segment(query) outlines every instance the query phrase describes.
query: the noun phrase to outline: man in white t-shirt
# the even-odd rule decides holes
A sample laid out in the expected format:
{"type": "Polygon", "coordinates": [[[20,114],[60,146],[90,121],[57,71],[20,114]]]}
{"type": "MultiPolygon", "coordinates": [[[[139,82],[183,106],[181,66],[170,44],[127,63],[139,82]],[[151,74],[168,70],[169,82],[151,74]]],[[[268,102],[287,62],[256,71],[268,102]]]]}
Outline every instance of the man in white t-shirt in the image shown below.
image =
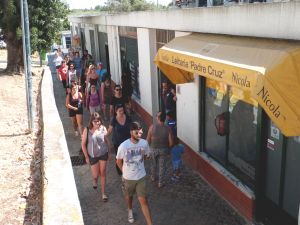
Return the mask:
{"type": "Polygon", "coordinates": [[[123,173],[122,181],[123,183],[122,188],[125,195],[128,207],[128,221],[133,224],[134,220],[133,213],[132,209],[133,195],[136,191],[144,215],[148,225],[152,225],[149,206],[147,200],[148,195],[149,197],[149,191],[144,164],[147,156],[150,152],[150,148],[147,141],[141,138],[143,125],[139,122],[134,122],[130,124],[130,128],[131,138],[125,141],[119,146],[117,156],[117,164],[123,173]]]}

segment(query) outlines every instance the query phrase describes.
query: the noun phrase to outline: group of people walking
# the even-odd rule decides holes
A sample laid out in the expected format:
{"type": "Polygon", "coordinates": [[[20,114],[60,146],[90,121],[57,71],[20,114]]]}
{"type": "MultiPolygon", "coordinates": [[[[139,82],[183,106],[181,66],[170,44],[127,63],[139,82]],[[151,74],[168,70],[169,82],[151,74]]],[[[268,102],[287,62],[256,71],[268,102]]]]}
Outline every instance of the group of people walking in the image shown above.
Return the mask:
{"type": "Polygon", "coordinates": [[[141,205],[143,213],[148,224],[152,224],[148,202],[149,190],[144,163],[148,156],[151,160],[151,181],[156,182],[156,172],[158,169],[158,188],[164,187],[167,154],[171,152],[173,156],[173,167],[176,171],[172,179],[178,182],[181,162],[181,155],[184,151],[183,146],[179,146],[179,140],[174,134],[174,129],[169,124],[165,124],[167,117],[170,121],[174,121],[171,114],[167,116],[165,111],[158,112],[156,116],[157,124],[150,126],[146,140],[141,139],[143,132],[143,127],[141,123],[136,121],[132,121],[131,115],[132,111],[131,106],[132,84],[131,76],[127,69],[124,69],[121,79],[121,85],[117,84],[112,88],[110,74],[103,68],[103,64],[100,62],[96,65],[91,55],[85,50],[83,57],[79,58],[79,52],[72,51],[70,47],[66,56],[57,52],[54,61],[58,74],[58,80],[62,83],[66,93],[66,105],[68,108],[74,130],[76,137],[80,134],[82,139],[81,146],[86,161],[91,167],[92,174],[94,178],[92,188],[97,189],[99,176],[102,190],[102,201],[107,202],[108,198],[105,192],[106,180],[106,167],[107,161],[113,161],[111,146],[108,137],[112,133],[112,140],[116,156],[116,175],[122,175],[122,189],[125,195],[128,208],[128,222],[133,223],[134,219],[132,208],[133,194],[137,193],[138,199],[141,205]],[[83,129],[82,120],[84,111],[90,111],[90,119],[87,127],[83,129]],[[108,120],[107,107],[109,103],[109,112],[110,120],[108,128],[105,127],[104,121],[108,120]],[[102,109],[104,116],[104,120],[100,115],[102,109]],[[70,59],[71,55],[76,57],[70,59]]]}

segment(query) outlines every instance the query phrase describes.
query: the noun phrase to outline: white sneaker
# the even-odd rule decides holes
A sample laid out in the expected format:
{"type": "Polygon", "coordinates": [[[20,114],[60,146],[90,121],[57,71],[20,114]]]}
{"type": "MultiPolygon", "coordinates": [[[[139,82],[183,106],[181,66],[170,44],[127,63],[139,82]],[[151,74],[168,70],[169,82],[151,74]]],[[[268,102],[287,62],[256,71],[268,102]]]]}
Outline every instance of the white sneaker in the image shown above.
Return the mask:
{"type": "Polygon", "coordinates": [[[133,213],[132,208],[130,211],[128,208],[128,221],[129,223],[133,223],[134,221],[133,213]]]}
{"type": "Polygon", "coordinates": [[[79,136],[79,132],[77,131],[75,131],[75,136],[79,136]]]}

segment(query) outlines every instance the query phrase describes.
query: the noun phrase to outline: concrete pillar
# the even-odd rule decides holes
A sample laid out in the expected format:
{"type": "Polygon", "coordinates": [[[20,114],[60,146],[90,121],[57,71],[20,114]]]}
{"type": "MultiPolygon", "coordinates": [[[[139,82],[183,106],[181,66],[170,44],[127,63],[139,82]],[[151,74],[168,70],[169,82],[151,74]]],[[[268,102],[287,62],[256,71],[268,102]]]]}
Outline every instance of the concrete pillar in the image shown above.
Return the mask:
{"type": "Polygon", "coordinates": [[[139,71],[140,87],[141,105],[151,116],[156,115],[159,108],[158,101],[158,82],[157,69],[156,65],[153,61],[155,57],[156,53],[156,30],[154,29],[137,28],[138,51],[139,57],[139,71]]]}
{"type": "Polygon", "coordinates": [[[119,42],[118,27],[116,26],[107,26],[108,46],[109,52],[110,68],[112,79],[116,84],[120,84],[121,78],[121,72],[120,53],[120,47],[119,42]]]}

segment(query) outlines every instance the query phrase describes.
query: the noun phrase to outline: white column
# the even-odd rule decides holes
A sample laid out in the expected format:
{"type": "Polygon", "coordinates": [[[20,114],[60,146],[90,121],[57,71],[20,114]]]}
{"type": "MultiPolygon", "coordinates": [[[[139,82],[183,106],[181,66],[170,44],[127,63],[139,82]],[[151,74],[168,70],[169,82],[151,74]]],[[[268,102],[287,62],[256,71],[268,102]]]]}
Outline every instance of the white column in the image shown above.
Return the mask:
{"type": "Polygon", "coordinates": [[[89,24],[85,24],[85,30],[84,28],[85,34],[85,42],[86,50],[87,48],[89,54],[91,54],[91,48],[90,35],[89,28],[89,24]]]}
{"type": "Polygon", "coordinates": [[[110,68],[112,79],[116,84],[120,84],[121,76],[121,72],[120,53],[120,49],[118,31],[118,27],[116,26],[107,26],[108,47],[109,51],[110,68]]]}
{"type": "MultiPolygon", "coordinates": [[[[200,76],[194,73],[194,82],[176,85],[176,91],[180,88],[180,93],[177,92],[177,136],[194,150],[197,151],[199,150],[199,118],[199,86],[200,76]]],[[[184,36],[190,34],[187,32],[175,32],[175,37],[184,36]]]]}
{"type": "Polygon", "coordinates": [[[137,28],[138,51],[139,59],[139,66],[140,88],[141,105],[150,115],[154,115],[158,110],[158,92],[157,67],[153,61],[155,57],[156,53],[156,30],[154,29],[137,28]]]}

